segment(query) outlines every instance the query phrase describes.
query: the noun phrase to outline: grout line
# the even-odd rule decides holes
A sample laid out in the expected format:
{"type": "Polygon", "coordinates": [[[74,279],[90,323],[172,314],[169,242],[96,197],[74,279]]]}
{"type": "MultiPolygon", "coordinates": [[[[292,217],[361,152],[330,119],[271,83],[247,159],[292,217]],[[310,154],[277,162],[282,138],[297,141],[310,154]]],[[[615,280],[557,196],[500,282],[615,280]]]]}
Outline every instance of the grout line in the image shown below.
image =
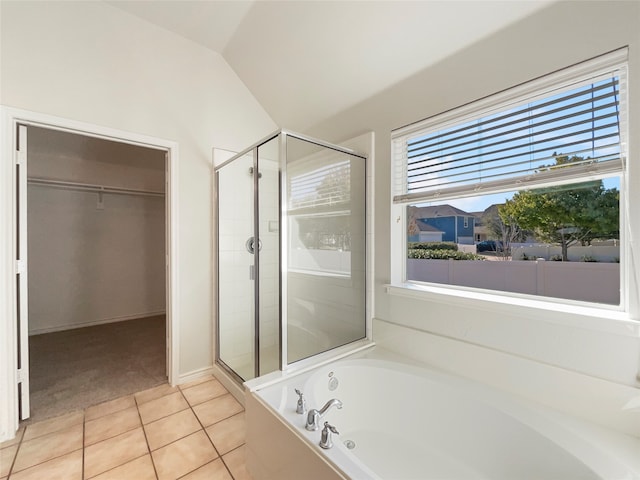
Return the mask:
{"type": "Polygon", "coordinates": [[[87,409],[83,410],[83,419],[82,452],[82,457],[81,474],[81,478],[84,479],[85,477],[85,448],[86,426],[86,422],[85,417],[86,410],[87,409]]]}
{"type": "MultiPolygon", "coordinates": [[[[129,397],[133,397],[134,401],[134,405],[136,405],[135,400],[134,394],[127,394],[99,403],[95,405],[92,405],[84,409],[84,417],[86,420],[86,412],[90,409],[104,404],[113,402],[129,397]]],[[[130,406],[119,409],[105,413],[104,413],[96,417],[90,419],[85,421],[94,421],[102,418],[106,416],[117,413],[132,407],[130,406]]]]}
{"type": "MultiPolygon", "coordinates": [[[[161,447],[157,449],[164,448],[181,440],[187,437],[199,433],[201,430],[205,435],[205,436],[209,441],[218,456],[214,459],[186,473],[178,478],[183,478],[183,477],[192,473],[208,464],[213,462],[218,459],[222,459],[222,458],[212,441],[208,435],[202,423],[193,409],[191,405],[184,395],[181,389],[178,389],[184,400],[187,402],[188,408],[192,413],[201,427],[197,432],[192,432],[161,447]]],[[[177,412],[173,413],[179,413],[188,409],[184,409],[177,412]]],[[[171,414],[161,418],[165,418],[174,414],[171,414]]],[[[159,479],[157,472],[156,471],[156,475],[159,479]]],[[[147,443],[147,444],[150,449],[148,442],[147,443]]],[[[146,432],[145,437],[146,439],[146,432]]],[[[155,463],[154,468],[155,470],[155,463]]]]}
{"type": "MultiPolygon", "coordinates": [[[[235,476],[234,476],[226,462],[222,456],[220,457],[224,465],[227,469],[233,480],[234,479],[235,480],[235,476]]],[[[228,455],[228,454],[237,450],[245,446],[246,442],[245,442],[240,445],[230,450],[223,455],[228,455]]],[[[245,459],[245,470],[246,468],[246,457],[245,459]]]]}
{"type": "Polygon", "coordinates": [[[147,446],[148,454],[151,460],[155,476],[157,480],[159,477],[155,463],[155,462],[151,453],[150,444],[149,446],[147,435],[140,412],[138,402],[134,394],[134,400],[136,408],[145,440],[147,446]]]}
{"type": "Polygon", "coordinates": [[[200,466],[195,469],[184,474],[177,478],[176,480],[178,480],[182,479],[191,474],[218,460],[222,458],[218,457],[200,466]]]}
{"type": "MultiPolygon", "coordinates": [[[[68,426],[62,429],[25,441],[24,438],[24,434],[22,437],[12,463],[11,470],[11,474],[25,471],[29,469],[59,458],[68,455],[81,449],[84,450],[84,444],[79,449],[75,449],[61,453],[53,457],[42,460],[37,463],[27,466],[17,471],[12,471],[15,467],[15,463],[17,460],[18,453],[25,442],[26,443],[30,443],[44,438],[48,436],[59,434],[62,430],[69,430],[76,427],[80,424],[73,424],[75,425],[68,426]]],[[[84,423],[83,426],[83,432],[84,430],[84,423]]]]}
{"type": "MultiPolygon", "coordinates": [[[[121,435],[132,431],[143,425],[142,424],[137,406],[133,405],[135,406],[125,408],[126,409],[115,412],[109,415],[119,414],[127,410],[135,408],[137,413],[140,420],[140,424],[132,427],[126,430],[121,431],[117,433],[114,433],[109,436],[103,438],[90,444],[86,444],[86,437],[85,439],[85,443],[83,443],[83,447],[89,447],[95,445],[104,441],[109,440],[121,435]]],[[[93,422],[102,419],[108,415],[94,419],[88,421],[93,422]]],[[[85,423],[85,432],[86,430],[86,421],[85,423]]]]}
{"type": "Polygon", "coordinates": [[[143,455],[131,459],[119,465],[110,468],[102,472],[96,474],[92,477],[90,477],[90,479],[84,479],[84,476],[83,477],[84,480],[89,480],[97,477],[104,474],[104,473],[109,472],[129,463],[130,463],[141,458],[145,456],[147,454],[143,454],[143,455]]]}
{"type": "Polygon", "coordinates": [[[18,440],[17,445],[16,451],[14,455],[9,469],[7,475],[7,480],[11,477],[19,451],[23,441],[26,430],[26,426],[22,431],[20,435],[20,439],[18,440]]]}
{"type": "MultiPolygon", "coordinates": [[[[201,426],[202,430],[205,434],[205,435],[213,447],[215,452],[217,453],[218,457],[222,462],[223,465],[229,474],[232,479],[234,479],[234,477],[232,473],[224,460],[222,456],[216,447],[213,441],[210,437],[206,430],[206,429],[202,422],[193,409],[193,407],[190,403],[189,405],[196,419],[201,426]]],[[[233,416],[232,414],[230,417],[225,417],[225,419],[222,419],[217,422],[216,422],[211,425],[210,426],[214,425],[233,416]]],[[[224,394],[217,397],[212,397],[214,398],[218,398],[224,395],[224,394]]],[[[225,390],[227,390],[226,388],[225,386],[225,390]]],[[[230,394],[228,391],[226,392],[230,394]]],[[[243,410],[244,412],[244,408],[243,406],[243,410]]],[[[187,403],[189,403],[188,400],[187,403]]]]}
{"type": "MultiPolygon", "coordinates": [[[[81,450],[81,448],[75,449],[39,462],[39,463],[34,464],[17,471],[11,471],[11,475],[22,473],[30,469],[36,468],[41,466],[49,462],[71,454],[81,450]]],[[[15,461],[12,465],[12,470],[15,465],[15,461]]],[[[17,453],[16,456],[17,458],[17,453]]]]}
{"type": "MultiPolygon", "coordinates": [[[[146,405],[154,401],[157,401],[175,394],[180,393],[183,399],[189,407],[190,403],[188,401],[184,396],[180,390],[176,390],[167,394],[149,401],[143,403],[138,405],[136,399],[136,404],[138,407],[138,412],[140,406],[146,405]]],[[[149,421],[145,424],[141,419],[143,425],[149,424],[161,419],[165,418],[181,411],[188,409],[188,407],[185,407],[180,410],[167,414],[149,421]]]]}

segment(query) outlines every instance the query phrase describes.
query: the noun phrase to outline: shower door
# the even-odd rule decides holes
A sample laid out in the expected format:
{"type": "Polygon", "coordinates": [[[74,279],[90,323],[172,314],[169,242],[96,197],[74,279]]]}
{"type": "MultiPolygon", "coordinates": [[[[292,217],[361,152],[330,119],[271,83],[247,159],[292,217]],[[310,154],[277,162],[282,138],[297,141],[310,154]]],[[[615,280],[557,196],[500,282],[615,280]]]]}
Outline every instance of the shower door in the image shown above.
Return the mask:
{"type": "Polygon", "coordinates": [[[216,174],[218,247],[217,256],[218,313],[217,352],[218,361],[231,372],[245,381],[276,370],[280,367],[279,321],[280,317],[279,294],[279,137],[273,137],[217,169],[216,174]]]}
{"type": "Polygon", "coordinates": [[[218,203],[217,217],[218,221],[218,312],[217,353],[221,361],[231,370],[245,380],[254,377],[254,358],[255,354],[254,341],[255,294],[254,287],[254,256],[248,249],[254,236],[254,189],[252,171],[254,166],[253,151],[218,170],[216,175],[218,203]]]}

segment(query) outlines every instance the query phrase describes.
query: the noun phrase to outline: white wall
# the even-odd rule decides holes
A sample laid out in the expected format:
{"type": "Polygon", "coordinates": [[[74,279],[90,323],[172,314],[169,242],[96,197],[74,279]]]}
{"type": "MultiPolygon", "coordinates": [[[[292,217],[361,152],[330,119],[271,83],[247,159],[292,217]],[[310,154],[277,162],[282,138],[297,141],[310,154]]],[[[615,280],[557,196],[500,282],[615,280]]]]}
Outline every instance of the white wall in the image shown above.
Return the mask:
{"type": "Polygon", "coordinates": [[[212,269],[211,146],[237,151],[276,128],[273,122],[226,63],[221,56],[180,37],[101,2],[1,2],[1,43],[0,104],[178,142],[179,147],[177,192],[179,196],[177,218],[178,279],[177,292],[179,332],[179,375],[184,375],[211,367],[213,362],[212,299],[212,269]]]}
{"type": "MultiPolygon", "coordinates": [[[[165,198],[161,196],[146,196],[103,193],[101,199],[98,193],[57,188],[50,185],[28,184],[29,334],[37,334],[165,313],[165,198]]],[[[165,151],[147,148],[53,130],[28,127],[28,177],[32,178],[164,192],[165,151]]]]}
{"type": "MultiPolygon", "coordinates": [[[[536,310],[507,305],[499,308],[470,306],[457,297],[432,295],[430,299],[387,294],[385,287],[390,281],[390,138],[391,130],[439,113],[576,63],[624,46],[630,45],[630,132],[637,132],[640,120],[640,4],[636,2],[558,2],[450,57],[308,130],[309,134],[337,142],[369,130],[375,132],[376,145],[375,214],[375,316],[380,319],[532,359],[541,362],[630,385],[636,385],[640,356],[639,326],[611,320],[612,329],[601,329],[600,324],[577,312],[536,310]]],[[[630,219],[633,238],[640,238],[640,225],[632,219],[640,219],[640,168],[637,161],[640,148],[640,137],[634,135],[629,138],[630,219]]],[[[640,276],[638,263],[630,259],[626,266],[640,276]]],[[[416,45],[416,54],[430,45],[416,45]]],[[[637,316],[637,304],[630,306],[637,316]]],[[[362,71],[364,82],[368,72],[362,71]]]]}
{"type": "Polygon", "coordinates": [[[139,196],[103,194],[104,209],[97,209],[97,193],[55,189],[30,185],[28,202],[29,248],[29,334],[36,334],[165,313],[165,221],[164,198],[139,196]]]}

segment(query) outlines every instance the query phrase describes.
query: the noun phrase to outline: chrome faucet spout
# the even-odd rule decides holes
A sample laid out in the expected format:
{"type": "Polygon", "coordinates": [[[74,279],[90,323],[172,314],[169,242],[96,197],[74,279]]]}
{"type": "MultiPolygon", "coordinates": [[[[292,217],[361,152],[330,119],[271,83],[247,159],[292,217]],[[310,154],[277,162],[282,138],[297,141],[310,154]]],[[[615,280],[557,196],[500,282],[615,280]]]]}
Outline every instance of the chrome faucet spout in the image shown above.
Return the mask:
{"type": "Polygon", "coordinates": [[[319,410],[320,417],[324,416],[324,415],[331,407],[335,406],[339,409],[341,409],[343,405],[341,401],[335,398],[330,400],[319,410]]]}
{"type": "Polygon", "coordinates": [[[305,428],[310,431],[318,430],[320,422],[320,420],[326,413],[330,408],[334,406],[341,410],[343,405],[341,401],[335,398],[328,401],[320,410],[314,409],[309,410],[307,417],[305,428]]]}

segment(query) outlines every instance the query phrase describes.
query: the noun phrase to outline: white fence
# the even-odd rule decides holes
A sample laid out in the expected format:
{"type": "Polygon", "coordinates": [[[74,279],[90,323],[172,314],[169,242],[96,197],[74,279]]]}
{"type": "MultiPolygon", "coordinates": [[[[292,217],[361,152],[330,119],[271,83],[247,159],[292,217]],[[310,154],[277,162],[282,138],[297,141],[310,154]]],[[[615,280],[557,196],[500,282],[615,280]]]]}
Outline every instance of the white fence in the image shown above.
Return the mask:
{"type": "Polygon", "coordinates": [[[532,261],[468,261],[407,259],[407,278],[411,280],[472,287],[503,291],[616,305],[620,303],[620,264],[614,263],[532,261]]]}
{"type": "MultiPolygon", "coordinates": [[[[588,246],[573,246],[568,248],[568,260],[574,262],[581,261],[586,257],[591,258],[599,262],[618,262],[620,258],[620,251],[619,246],[599,246],[592,245],[588,246]]],[[[545,244],[539,245],[522,245],[512,244],[511,247],[512,260],[521,260],[525,254],[529,259],[543,258],[549,260],[556,256],[561,256],[561,247],[559,246],[545,244]]]]}

